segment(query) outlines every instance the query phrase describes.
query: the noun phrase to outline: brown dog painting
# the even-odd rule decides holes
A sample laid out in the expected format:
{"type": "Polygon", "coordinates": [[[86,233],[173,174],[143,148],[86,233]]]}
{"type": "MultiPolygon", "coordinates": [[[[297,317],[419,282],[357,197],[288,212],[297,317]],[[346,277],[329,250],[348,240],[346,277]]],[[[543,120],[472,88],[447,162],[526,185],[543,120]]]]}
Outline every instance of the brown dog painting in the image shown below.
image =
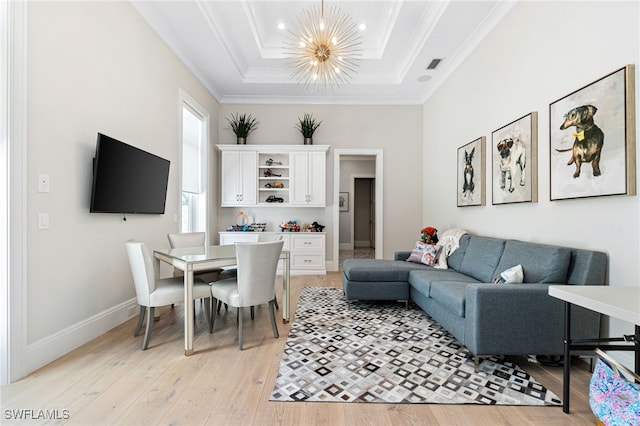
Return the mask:
{"type": "Polygon", "coordinates": [[[573,109],[564,115],[564,121],[560,127],[560,131],[572,127],[577,128],[573,135],[575,137],[573,147],[566,149],[555,149],[559,152],[566,152],[571,151],[572,155],[567,165],[575,164],[575,171],[572,177],[577,178],[580,176],[582,164],[591,162],[594,176],[601,176],[600,164],[601,152],[604,140],[604,134],[600,128],[594,123],[594,116],[598,108],[592,105],[584,105],[573,109]]]}

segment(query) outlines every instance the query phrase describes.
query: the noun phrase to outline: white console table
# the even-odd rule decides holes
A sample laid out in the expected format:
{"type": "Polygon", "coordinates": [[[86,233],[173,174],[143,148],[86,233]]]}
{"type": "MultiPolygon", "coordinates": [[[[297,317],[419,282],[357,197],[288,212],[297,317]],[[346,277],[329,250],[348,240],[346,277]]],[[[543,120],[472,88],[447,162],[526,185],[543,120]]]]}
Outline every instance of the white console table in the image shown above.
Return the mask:
{"type": "Polygon", "coordinates": [[[564,413],[569,413],[570,367],[571,350],[590,350],[598,346],[604,349],[612,350],[635,351],[635,370],[637,374],[640,369],[640,286],[601,286],[553,285],[549,286],[548,295],[565,301],[564,342],[563,401],[563,409],[564,413]],[[608,316],[617,318],[635,325],[635,335],[615,338],[600,339],[596,337],[593,339],[571,340],[571,305],[580,306],[608,316]],[[598,345],[598,342],[630,342],[634,345],[598,345]]]}

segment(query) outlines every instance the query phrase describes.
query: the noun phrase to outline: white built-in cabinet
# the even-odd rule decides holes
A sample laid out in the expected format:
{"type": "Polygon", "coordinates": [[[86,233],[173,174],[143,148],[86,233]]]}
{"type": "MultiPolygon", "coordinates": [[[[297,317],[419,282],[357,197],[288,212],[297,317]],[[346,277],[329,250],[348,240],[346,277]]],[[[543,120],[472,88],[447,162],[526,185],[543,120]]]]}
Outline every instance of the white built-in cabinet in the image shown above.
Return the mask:
{"type": "Polygon", "coordinates": [[[328,145],[227,145],[217,145],[221,153],[221,207],[245,206],[300,207],[326,207],[326,156],[329,149],[328,145]]]}
{"type": "Polygon", "coordinates": [[[256,151],[225,151],[221,151],[221,173],[222,177],[221,192],[221,206],[242,206],[255,205],[257,202],[257,194],[256,190],[257,180],[257,171],[256,167],[257,157],[256,151]]]}
{"type": "MultiPolygon", "coordinates": [[[[220,245],[233,244],[237,242],[256,242],[271,241],[279,239],[284,241],[283,250],[290,250],[290,271],[293,275],[316,274],[326,274],[325,258],[326,242],[326,234],[322,232],[315,233],[309,232],[220,232],[220,245]]],[[[282,271],[282,265],[279,263],[279,270],[282,271]]]]}
{"type": "Polygon", "coordinates": [[[290,204],[299,206],[322,207],[326,205],[325,199],[326,187],[326,156],[324,152],[293,152],[290,154],[291,164],[291,171],[292,181],[290,199],[290,204]]]}

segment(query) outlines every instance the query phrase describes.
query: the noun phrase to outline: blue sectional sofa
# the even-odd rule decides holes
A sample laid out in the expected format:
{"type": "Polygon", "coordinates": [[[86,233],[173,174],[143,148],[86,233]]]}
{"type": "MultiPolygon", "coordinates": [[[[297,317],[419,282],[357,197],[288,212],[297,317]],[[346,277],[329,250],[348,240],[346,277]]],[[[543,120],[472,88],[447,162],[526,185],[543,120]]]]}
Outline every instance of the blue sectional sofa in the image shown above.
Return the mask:
{"type": "MultiPolygon", "coordinates": [[[[563,349],[564,303],[548,295],[548,286],[554,284],[587,285],[604,285],[606,281],[607,257],[603,252],[465,234],[459,239],[459,247],[447,258],[448,269],[438,269],[418,263],[406,262],[410,252],[396,252],[395,260],[377,259],[346,259],[343,268],[343,289],[347,300],[411,300],[446,329],[475,355],[477,363],[479,356],[498,355],[562,355],[563,349]],[[503,271],[517,265],[523,265],[524,281],[519,284],[492,284],[493,279],[503,271]]],[[[572,337],[577,339],[599,336],[600,314],[577,307],[572,310],[572,337]]]]}

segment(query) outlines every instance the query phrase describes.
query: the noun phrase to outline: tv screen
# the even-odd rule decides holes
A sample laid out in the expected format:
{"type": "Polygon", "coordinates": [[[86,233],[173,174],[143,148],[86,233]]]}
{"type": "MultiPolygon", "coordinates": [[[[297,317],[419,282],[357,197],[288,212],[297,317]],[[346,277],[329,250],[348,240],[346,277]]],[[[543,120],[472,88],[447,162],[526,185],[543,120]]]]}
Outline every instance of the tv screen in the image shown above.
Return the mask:
{"type": "Polygon", "coordinates": [[[90,212],[103,213],[123,213],[164,214],[170,161],[157,156],[102,134],[98,133],[94,163],[90,212]]]}

